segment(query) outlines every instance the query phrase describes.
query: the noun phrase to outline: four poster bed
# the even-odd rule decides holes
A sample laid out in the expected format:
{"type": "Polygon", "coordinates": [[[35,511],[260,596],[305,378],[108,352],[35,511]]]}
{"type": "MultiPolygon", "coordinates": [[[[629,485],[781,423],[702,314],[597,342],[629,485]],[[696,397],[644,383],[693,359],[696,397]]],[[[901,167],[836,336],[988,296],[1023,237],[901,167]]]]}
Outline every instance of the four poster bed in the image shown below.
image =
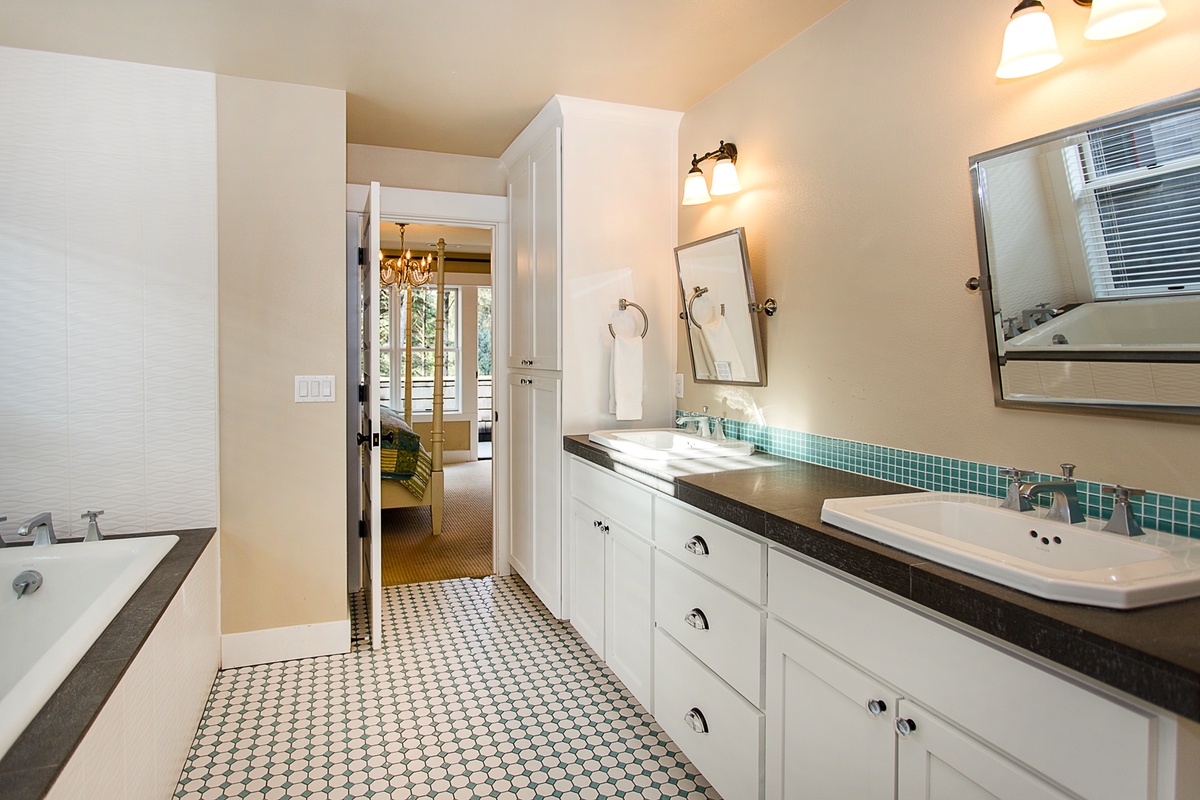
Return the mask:
{"type": "Polygon", "coordinates": [[[428,451],[411,427],[413,392],[412,369],[412,296],[415,286],[404,279],[403,265],[384,266],[380,273],[383,285],[396,284],[404,293],[406,330],[405,339],[404,416],[381,404],[380,416],[383,439],[381,450],[381,509],[430,506],[432,519],[432,533],[436,536],[441,534],[444,503],[443,455],[445,435],[443,416],[444,387],[443,383],[445,306],[444,239],[439,239],[437,247],[435,339],[434,346],[434,379],[432,413],[432,428],[428,451]]]}

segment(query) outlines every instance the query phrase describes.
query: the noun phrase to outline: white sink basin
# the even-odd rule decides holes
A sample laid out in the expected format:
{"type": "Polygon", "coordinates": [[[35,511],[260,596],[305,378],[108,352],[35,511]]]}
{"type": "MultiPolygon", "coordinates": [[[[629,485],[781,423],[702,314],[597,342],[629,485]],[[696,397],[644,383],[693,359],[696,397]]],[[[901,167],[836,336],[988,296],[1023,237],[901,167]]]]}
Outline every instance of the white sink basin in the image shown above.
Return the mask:
{"type": "Polygon", "coordinates": [[[652,429],[608,430],[591,432],[588,437],[590,441],[639,458],[657,460],[707,458],[750,455],[754,449],[752,444],[732,439],[716,440],[670,428],[652,429]]]}
{"type": "Polygon", "coordinates": [[[1098,530],[1104,523],[1092,520],[1074,525],[1044,520],[1035,512],[1020,512],[999,508],[999,499],[954,493],[922,493],[825,500],[821,520],[874,540],[934,561],[1047,599],[1120,609],[1127,609],[1200,596],[1200,540],[1148,530],[1145,536],[1130,538],[1098,530]]]}

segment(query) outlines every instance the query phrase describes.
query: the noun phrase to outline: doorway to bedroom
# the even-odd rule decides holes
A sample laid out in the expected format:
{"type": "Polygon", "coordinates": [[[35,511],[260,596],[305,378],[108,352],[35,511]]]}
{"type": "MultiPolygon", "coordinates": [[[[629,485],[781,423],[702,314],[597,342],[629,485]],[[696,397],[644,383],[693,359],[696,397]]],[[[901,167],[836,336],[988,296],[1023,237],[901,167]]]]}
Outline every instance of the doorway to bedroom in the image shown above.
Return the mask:
{"type": "Polygon", "coordinates": [[[444,495],[440,531],[436,532],[433,506],[409,502],[409,497],[428,491],[419,480],[381,486],[382,585],[395,585],[468,577],[482,577],[493,574],[493,479],[491,455],[493,322],[492,317],[491,230],[386,220],[380,226],[384,281],[381,287],[379,326],[380,403],[386,432],[388,419],[402,419],[429,447],[434,396],[436,319],[439,301],[436,285],[437,240],[445,240],[445,283],[440,302],[443,321],[443,347],[444,495]],[[405,270],[408,281],[392,277],[405,270]]]}

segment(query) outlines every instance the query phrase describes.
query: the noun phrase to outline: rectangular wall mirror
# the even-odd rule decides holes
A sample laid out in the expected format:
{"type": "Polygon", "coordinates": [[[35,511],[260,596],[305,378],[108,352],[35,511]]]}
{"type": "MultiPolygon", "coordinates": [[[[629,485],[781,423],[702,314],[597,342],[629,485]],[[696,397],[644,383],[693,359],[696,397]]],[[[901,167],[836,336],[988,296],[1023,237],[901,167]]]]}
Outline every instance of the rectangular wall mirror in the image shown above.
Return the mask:
{"type": "Polygon", "coordinates": [[[1193,92],[972,157],[971,161],[983,300],[997,405],[1172,419],[1200,422],[1200,92],[1193,92]]]}
{"type": "Polygon", "coordinates": [[[753,284],[744,229],[739,228],[680,246],[675,251],[683,309],[681,316],[685,323],[694,379],[698,383],[709,383],[760,386],[766,385],[766,372],[753,284]]]}

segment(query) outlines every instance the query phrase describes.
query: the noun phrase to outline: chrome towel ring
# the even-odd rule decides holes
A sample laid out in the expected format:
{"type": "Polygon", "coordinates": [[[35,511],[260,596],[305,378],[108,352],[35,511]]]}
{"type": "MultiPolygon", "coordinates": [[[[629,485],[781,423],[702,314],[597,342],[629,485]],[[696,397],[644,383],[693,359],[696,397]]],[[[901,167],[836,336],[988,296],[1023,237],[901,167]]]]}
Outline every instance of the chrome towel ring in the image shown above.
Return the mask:
{"type": "MultiPolygon", "coordinates": [[[[696,300],[709,292],[709,287],[694,287],[693,294],[687,304],[686,318],[691,321],[694,326],[701,330],[701,325],[695,320],[693,312],[693,305],[696,300]]],[[[725,316],[725,303],[720,303],[720,312],[721,316],[725,316]]]]}
{"type": "MultiPolygon", "coordinates": [[[[620,311],[625,311],[631,307],[635,309],[641,314],[643,321],[643,330],[640,335],[640,338],[644,339],[648,332],[648,317],[644,309],[638,304],[621,297],[618,307],[620,311]]],[[[616,335],[611,323],[609,323],[608,327],[610,334],[615,339],[616,335]]]]}

